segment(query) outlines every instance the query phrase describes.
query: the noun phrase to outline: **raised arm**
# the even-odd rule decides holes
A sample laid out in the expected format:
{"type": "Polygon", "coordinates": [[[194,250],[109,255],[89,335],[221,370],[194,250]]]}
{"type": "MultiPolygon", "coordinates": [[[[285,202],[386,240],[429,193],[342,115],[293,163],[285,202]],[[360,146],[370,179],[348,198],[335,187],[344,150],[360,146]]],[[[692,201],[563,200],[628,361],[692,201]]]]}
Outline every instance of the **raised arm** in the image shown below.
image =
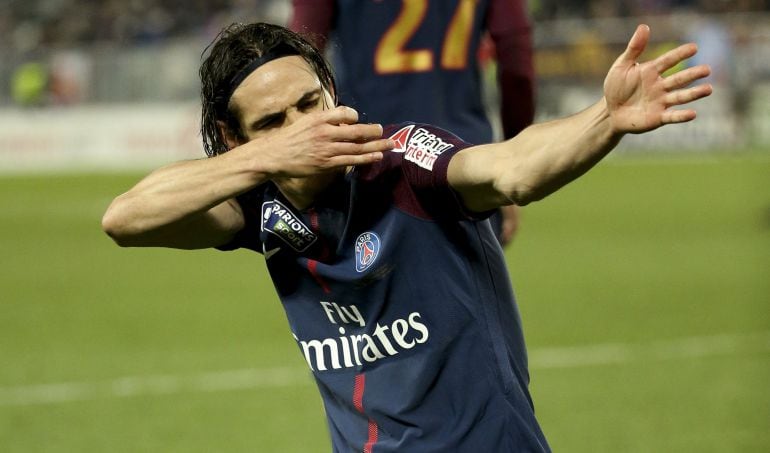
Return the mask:
{"type": "Polygon", "coordinates": [[[334,20],[335,11],[336,5],[334,0],[292,0],[292,14],[290,18],[288,28],[302,35],[313,43],[316,47],[322,51],[325,49],[334,20]]]}
{"type": "Polygon", "coordinates": [[[336,108],[309,114],[277,133],[264,138],[257,138],[214,158],[176,163],[151,173],[130,190],[116,198],[109,207],[102,220],[102,228],[121,246],[158,246],[188,249],[213,247],[227,243],[244,225],[243,214],[234,197],[272,179],[310,176],[352,165],[366,164],[382,158],[382,152],[393,147],[389,140],[381,139],[382,129],[380,125],[356,124],[359,115],[349,107],[336,108]]]}
{"type": "Polygon", "coordinates": [[[697,114],[691,109],[676,110],[670,108],[708,96],[713,91],[709,84],[687,87],[693,82],[709,75],[711,70],[705,65],[696,66],[666,77],[661,74],[697,52],[695,44],[686,44],[676,48],[653,60],[641,63],[637,61],[649,41],[649,27],[640,24],[623,54],[612,65],[604,82],[604,97],[586,110],[570,117],[531,126],[512,139],[501,143],[468,148],[455,155],[449,165],[449,182],[459,193],[467,207],[472,210],[481,211],[508,204],[524,205],[542,198],[584,173],[611,151],[626,133],[641,133],[653,130],[663,125],[680,123],[693,120],[697,114]]]}

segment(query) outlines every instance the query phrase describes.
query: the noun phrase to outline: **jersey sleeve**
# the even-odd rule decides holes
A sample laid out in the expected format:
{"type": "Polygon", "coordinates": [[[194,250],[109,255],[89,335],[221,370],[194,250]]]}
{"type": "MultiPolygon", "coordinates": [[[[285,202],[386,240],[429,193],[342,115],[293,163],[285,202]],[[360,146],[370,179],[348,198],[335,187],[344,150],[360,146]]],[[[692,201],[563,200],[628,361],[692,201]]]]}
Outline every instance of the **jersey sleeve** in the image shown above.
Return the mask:
{"type": "Polygon", "coordinates": [[[478,213],[467,210],[458,195],[449,184],[447,175],[449,162],[456,153],[472,145],[449,132],[438,127],[424,124],[403,123],[396,126],[389,126],[383,135],[388,136],[396,142],[396,148],[385,155],[385,165],[396,168],[402,174],[394,189],[394,201],[398,207],[413,215],[423,218],[436,220],[440,219],[455,220],[481,220],[487,218],[493,211],[478,213]]]}
{"type": "Polygon", "coordinates": [[[293,8],[288,28],[298,33],[313,43],[319,49],[323,50],[325,46],[332,28],[335,14],[335,0],[293,0],[292,3],[293,8]]]}
{"type": "Polygon", "coordinates": [[[245,225],[228,243],[216,247],[216,249],[223,251],[229,251],[243,248],[252,250],[263,254],[261,235],[261,207],[263,199],[264,190],[260,186],[235,198],[240,206],[244,217],[245,225]]]}
{"type": "Polygon", "coordinates": [[[491,0],[487,15],[487,27],[495,48],[498,65],[498,83],[501,97],[500,112],[504,138],[511,138],[533,122],[535,107],[535,92],[532,31],[525,0],[491,0]]]}

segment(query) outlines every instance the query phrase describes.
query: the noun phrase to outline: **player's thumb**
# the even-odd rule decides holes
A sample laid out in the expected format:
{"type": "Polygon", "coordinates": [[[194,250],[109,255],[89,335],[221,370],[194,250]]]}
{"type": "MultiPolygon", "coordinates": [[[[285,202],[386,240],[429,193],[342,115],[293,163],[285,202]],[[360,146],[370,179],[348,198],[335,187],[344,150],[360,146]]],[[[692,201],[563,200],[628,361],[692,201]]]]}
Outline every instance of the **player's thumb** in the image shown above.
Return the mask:
{"type": "Polygon", "coordinates": [[[649,26],[645,24],[638,25],[625,50],[619,59],[619,62],[630,63],[636,62],[644,51],[649,40],[650,32],[649,26]]]}

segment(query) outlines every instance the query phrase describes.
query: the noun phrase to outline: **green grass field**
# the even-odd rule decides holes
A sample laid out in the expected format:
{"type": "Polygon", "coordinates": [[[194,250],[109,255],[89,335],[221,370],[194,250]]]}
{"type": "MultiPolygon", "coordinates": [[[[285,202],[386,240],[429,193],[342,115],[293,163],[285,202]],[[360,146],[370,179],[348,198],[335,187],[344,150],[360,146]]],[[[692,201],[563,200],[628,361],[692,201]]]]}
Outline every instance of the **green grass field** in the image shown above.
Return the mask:
{"type": "MultiPolygon", "coordinates": [[[[532,390],[540,422],[555,452],[770,452],[770,158],[646,159],[613,159],[550,198],[525,208],[519,237],[507,253],[531,353],[532,390]]],[[[112,197],[130,187],[141,175],[4,176],[0,185],[0,452],[330,452],[319,396],[289,331],[260,256],[244,252],[119,249],[100,230],[100,217],[112,197]]]]}

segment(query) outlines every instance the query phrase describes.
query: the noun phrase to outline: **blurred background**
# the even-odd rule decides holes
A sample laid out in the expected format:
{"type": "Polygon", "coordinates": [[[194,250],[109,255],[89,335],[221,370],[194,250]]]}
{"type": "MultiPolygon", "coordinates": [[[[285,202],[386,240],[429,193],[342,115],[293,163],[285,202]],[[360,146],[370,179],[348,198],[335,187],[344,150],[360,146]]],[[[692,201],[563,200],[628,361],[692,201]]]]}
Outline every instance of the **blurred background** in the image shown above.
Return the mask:
{"type": "MultiPolygon", "coordinates": [[[[0,158],[8,167],[115,166],[161,162],[169,158],[201,156],[197,131],[198,70],[201,52],[223,26],[235,21],[287,22],[291,8],[289,0],[148,1],[4,0],[0,6],[0,62],[0,158]],[[35,133],[41,123],[46,125],[46,135],[35,133]]],[[[536,112],[538,120],[567,115],[588,105],[599,96],[605,70],[623,48],[636,23],[644,21],[652,26],[652,44],[647,55],[659,54],[686,40],[699,43],[702,52],[691,63],[710,62],[714,72],[715,95],[700,105],[701,120],[685,128],[666,129],[626,143],[627,148],[732,149],[770,145],[770,14],[767,0],[716,1],[698,0],[594,0],[570,1],[538,0],[529,2],[534,30],[538,101],[536,112]]],[[[494,61],[485,63],[488,80],[494,79],[494,61]]],[[[496,109],[494,89],[490,88],[489,105],[496,109]]]]}
{"type": "MultiPolygon", "coordinates": [[[[261,258],[247,252],[120,250],[100,231],[99,219],[112,198],[131,187],[150,169],[176,160],[203,157],[199,132],[198,68],[203,50],[223,26],[235,21],[287,23],[291,8],[289,0],[0,0],[0,393],[0,452],[164,451],[330,451],[320,399],[292,338],[261,258]]],[[[575,113],[600,96],[602,78],[639,22],[651,25],[653,41],[647,54],[652,57],[688,40],[700,44],[700,54],[691,64],[710,63],[715,94],[699,104],[697,122],[626,139],[607,162],[549,199],[523,209],[520,233],[506,251],[531,353],[532,390],[542,426],[555,451],[695,452],[770,451],[770,70],[770,3],[766,0],[532,0],[529,5],[534,28],[538,121],[575,113]]],[[[486,90],[489,110],[497,109],[494,82],[486,90]]],[[[485,77],[494,80],[494,61],[486,62],[485,77]]]]}

